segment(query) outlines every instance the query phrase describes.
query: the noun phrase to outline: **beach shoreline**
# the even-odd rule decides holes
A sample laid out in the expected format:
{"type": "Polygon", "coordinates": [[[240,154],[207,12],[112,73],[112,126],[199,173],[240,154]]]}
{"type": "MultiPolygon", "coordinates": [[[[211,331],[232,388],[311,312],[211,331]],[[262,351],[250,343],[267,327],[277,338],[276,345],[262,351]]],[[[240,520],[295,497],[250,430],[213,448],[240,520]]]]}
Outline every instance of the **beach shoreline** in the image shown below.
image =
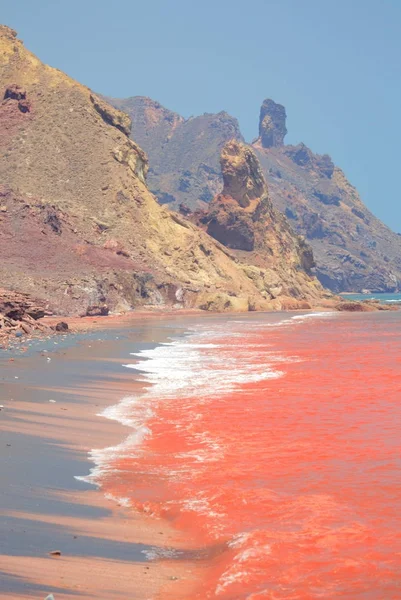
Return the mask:
{"type": "Polygon", "coordinates": [[[194,308],[153,307],[120,313],[92,316],[74,316],[50,315],[42,317],[33,322],[38,326],[36,330],[31,327],[28,334],[19,327],[17,320],[12,330],[3,329],[0,341],[0,358],[6,352],[26,352],[30,347],[38,342],[56,337],[63,338],[72,334],[86,334],[90,332],[131,327],[140,322],[153,322],[163,320],[172,320],[181,321],[190,318],[217,318],[244,315],[248,314],[271,315],[283,313],[289,314],[316,313],[335,311],[356,312],[365,312],[397,310],[401,308],[398,304],[388,304],[370,300],[358,301],[347,301],[348,296],[352,293],[345,293],[335,299],[327,300],[321,304],[307,309],[287,309],[267,311],[230,311],[224,312],[210,311],[194,308]]]}
{"type": "MultiPolygon", "coordinates": [[[[176,340],[187,335],[201,322],[203,331],[216,329],[223,320],[249,327],[253,320],[260,321],[262,314],[213,314],[195,311],[151,314],[152,319],[138,313],[120,316],[70,320],[71,334],[34,341],[24,352],[10,351],[0,354],[0,446],[1,450],[0,477],[7,484],[0,489],[0,600],[42,598],[53,592],[55,600],[106,598],[110,600],[134,597],[138,600],[181,600],[198,597],[197,591],[212,569],[225,559],[226,546],[205,544],[165,519],[136,512],[123,498],[107,497],[103,490],[85,481],[95,464],[89,454],[92,450],[118,447],[133,430],[118,421],[102,416],[104,409],[120,404],[124,397],[142,395],[151,383],[140,380],[135,370],[123,366],[138,361],[132,355],[142,351],[158,349],[172,338],[176,340]]],[[[318,316],[320,311],[288,311],[264,314],[263,324],[269,326],[297,324],[318,316]]],[[[343,323],[364,320],[368,314],[333,313],[343,323]]],[[[135,484],[128,493],[134,499],[136,488],[135,484]]]]}
{"type": "MultiPolygon", "coordinates": [[[[0,599],[19,598],[43,598],[52,592],[57,600],[77,596],[81,599],[130,597],[134,591],[138,600],[156,599],[163,588],[163,598],[185,598],[196,578],[195,571],[204,567],[184,558],[178,560],[149,561],[145,552],[156,548],[168,557],[170,548],[184,548],[185,542],[167,522],[137,514],[118,500],[105,497],[101,489],[79,480],[74,476],[88,476],[91,465],[88,454],[93,448],[103,448],[119,444],[130,431],[127,427],[98,415],[107,407],[119,402],[123,396],[141,393],[142,386],[122,365],[127,358],[127,350],[136,351],[144,347],[154,347],[168,339],[172,332],[184,331],[186,327],[167,322],[165,315],[151,325],[130,319],[129,330],[124,319],[109,319],[107,328],[103,319],[98,320],[101,330],[97,339],[82,336],[77,339],[66,337],[66,346],[61,348],[50,338],[40,352],[37,347],[26,354],[9,354],[1,359],[0,413],[2,457],[0,475],[7,484],[1,489],[0,552],[0,599]],[[51,552],[61,552],[59,557],[51,552]]],[[[96,318],[84,326],[96,329],[96,318]]]]}

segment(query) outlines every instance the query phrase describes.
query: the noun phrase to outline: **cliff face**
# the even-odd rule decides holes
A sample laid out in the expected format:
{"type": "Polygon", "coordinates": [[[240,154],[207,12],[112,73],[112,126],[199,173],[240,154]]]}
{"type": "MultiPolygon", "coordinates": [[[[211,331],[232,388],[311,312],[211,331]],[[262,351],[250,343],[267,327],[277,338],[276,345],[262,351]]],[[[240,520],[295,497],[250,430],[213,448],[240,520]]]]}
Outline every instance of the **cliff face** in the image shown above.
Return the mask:
{"type": "MultiPolygon", "coordinates": [[[[281,139],[272,144],[265,143],[270,131],[265,131],[265,121],[261,114],[259,139],[253,145],[269,181],[269,186],[274,204],[286,214],[295,230],[306,237],[313,249],[316,260],[318,275],[323,284],[335,291],[347,291],[368,289],[378,291],[395,291],[401,287],[401,238],[387,227],[368,210],[361,200],[356,189],[349,183],[341,169],[335,166],[328,155],[317,155],[302,143],[296,146],[284,145],[281,139]]],[[[271,101],[265,101],[264,105],[273,119],[277,112],[277,105],[271,101]]],[[[286,132],[285,120],[280,129],[286,132]]]]}
{"type": "MultiPolygon", "coordinates": [[[[244,310],[266,300],[235,256],[191,222],[159,205],[146,186],[147,156],[129,136],[131,124],[130,118],[61,72],[42,63],[26,49],[10,28],[0,26],[0,273],[2,287],[31,295],[46,302],[51,310],[67,314],[85,313],[90,306],[105,304],[116,311],[144,305],[175,305],[179,307],[198,306],[244,310]]],[[[154,116],[150,108],[144,126],[145,131],[154,116]]],[[[181,120],[174,116],[173,124],[179,125],[181,120]]],[[[159,123],[159,133],[165,125],[159,123]]]]}
{"type": "Polygon", "coordinates": [[[278,300],[283,307],[308,307],[307,300],[316,301],[322,292],[320,284],[311,274],[314,263],[312,250],[303,239],[295,235],[285,217],[273,208],[259,162],[251,148],[233,139],[223,147],[220,161],[223,180],[223,191],[213,199],[207,210],[194,212],[193,219],[206,229],[207,233],[235,252],[238,258],[245,266],[245,271],[268,301],[278,300]]]}
{"type": "MultiPolygon", "coordinates": [[[[270,196],[274,206],[287,216],[296,232],[304,236],[313,249],[318,277],[323,284],[334,291],[393,291],[401,289],[401,237],[394,233],[370,212],[362,202],[356,189],[349,183],[341,169],[335,166],[328,155],[317,155],[302,143],[296,146],[285,145],[286,115],[284,107],[268,99],[264,101],[260,112],[259,137],[253,145],[269,187],[270,196]]],[[[194,211],[221,191],[223,184],[218,165],[220,151],[225,142],[226,129],[216,126],[208,129],[208,134],[200,140],[182,119],[176,129],[171,129],[168,143],[162,142],[155,130],[148,127],[138,128],[136,139],[149,153],[151,170],[156,163],[157,177],[152,173],[150,177],[151,186],[157,188],[158,197],[163,199],[163,191],[169,190],[171,205],[174,209],[182,203],[194,211]],[[190,175],[186,180],[180,167],[180,161],[185,161],[185,168],[190,175]],[[144,131],[153,131],[151,146],[144,131]],[[206,172],[210,174],[210,179],[203,177],[206,172]],[[176,139],[176,131],[181,131],[176,139]]],[[[130,115],[142,121],[143,108],[138,100],[132,99],[130,115]]],[[[243,140],[237,125],[231,138],[243,140]]],[[[206,115],[210,123],[215,123],[218,115],[206,115]]],[[[193,119],[188,123],[205,120],[204,116],[193,119]]],[[[228,123],[230,118],[226,115],[223,123],[228,123]]],[[[176,122],[181,118],[175,115],[176,122]]]]}
{"type": "Polygon", "coordinates": [[[156,102],[148,98],[133,97],[125,100],[108,99],[111,104],[128,114],[132,120],[132,136],[146,151],[150,157],[150,167],[148,177],[149,188],[157,197],[161,204],[168,204],[170,208],[177,209],[182,203],[191,207],[205,207],[221,189],[221,175],[219,165],[220,152],[225,143],[232,139],[243,140],[237,120],[224,112],[216,114],[206,114],[186,120],[175,113],[166,109],[156,102]]]}

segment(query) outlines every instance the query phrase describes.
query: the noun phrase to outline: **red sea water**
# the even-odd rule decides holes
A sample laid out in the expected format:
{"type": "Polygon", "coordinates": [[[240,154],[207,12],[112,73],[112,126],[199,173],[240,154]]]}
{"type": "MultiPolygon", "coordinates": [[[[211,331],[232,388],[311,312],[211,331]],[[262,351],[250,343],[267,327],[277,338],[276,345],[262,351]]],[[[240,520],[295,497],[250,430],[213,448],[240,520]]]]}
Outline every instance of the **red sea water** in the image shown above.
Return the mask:
{"type": "Polygon", "coordinates": [[[338,313],[224,318],[194,322],[187,336],[174,339],[169,343],[127,358],[126,367],[133,369],[132,375],[152,384],[142,396],[123,399],[120,404],[105,411],[104,416],[119,420],[133,427],[133,434],[118,447],[92,453],[97,466],[92,477],[110,494],[122,498],[138,510],[167,519],[187,534],[190,548],[211,548],[210,569],[195,598],[300,600],[315,599],[386,600],[401,599],[401,311],[348,315],[338,313]]]}

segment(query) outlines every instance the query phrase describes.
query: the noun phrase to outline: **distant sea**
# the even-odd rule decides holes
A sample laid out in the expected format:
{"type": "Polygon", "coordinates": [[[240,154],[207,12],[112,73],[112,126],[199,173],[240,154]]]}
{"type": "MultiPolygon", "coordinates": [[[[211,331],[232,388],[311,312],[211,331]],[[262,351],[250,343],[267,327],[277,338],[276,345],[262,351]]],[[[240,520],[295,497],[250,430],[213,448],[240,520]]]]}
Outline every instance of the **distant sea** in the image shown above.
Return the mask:
{"type": "Polygon", "coordinates": [[[341,294],[345,299],[356,300],[356,301],[367,300],[377,300],[383,303],[401,303],[401,293],[371,293],[367,294],[341,294]]]}

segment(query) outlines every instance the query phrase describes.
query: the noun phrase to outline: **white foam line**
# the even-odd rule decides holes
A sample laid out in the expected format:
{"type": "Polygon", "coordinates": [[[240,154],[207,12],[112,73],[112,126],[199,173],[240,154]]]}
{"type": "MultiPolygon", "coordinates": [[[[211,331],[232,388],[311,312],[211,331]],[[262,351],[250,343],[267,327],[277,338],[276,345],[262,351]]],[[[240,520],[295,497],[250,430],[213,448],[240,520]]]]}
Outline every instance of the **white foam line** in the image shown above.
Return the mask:
{"type": "Polygon", "coordinates": [[[308,313],[301,315],[296,315],[292,317],[292,320],[303,320],[311,318],[330,318],[338,314],[337,312],[333,311],[325,311],[327,312],[322,312],[308,313]]]}
{"type": "MultiPolygon", "coordinates": [[[[76,478],[99,486],[103,475],[110,472],[112,462],[119,457],[140,455],[144,440],[152,434],[148,422],[157,412],[157,405],[166,401],[181,402],[183,410],[192,410],[194,406],[213,401],[215,397],[230,393],[244,384],[265,381],[283,376],[284,372],[272,367],[278,363],[298,361],[297,357],[285,357],[272,351],[270,344],[256,343],[252,345],[237,343],[236,338],[244,338],[249,330],[249,323],[245,320],[236,323],[230,322],[210,325],[201,322],[192,328],[191,334],[148,349],[130,353],[136,359],[135,363],[126,362],[123,367],[137,371],[136,378],[151,385],[138,396],[126,396],[118,403],[108,407],[100,413],[102,417],[116,421],[131,429],[132,433],[119,444],[104,449],[94,449],[88,454],[95,465],[87,476],[76,478]],[[221,338],[228,339],[227,343],[221,343],[221,338]],[[262,355],[265,362],[259,361],[262,355]]],[[[216,454],[221,451],[217,440],[205,439],[205,449],[192,455],[192,463],[200,464],[215,460],[216,454]]],[[[272,326],[277,327],[300,322],[304,319],[326,317],[337,313],[309,313],[284,319],[278,323],[253,323],[256,330],[272,326]]],[[[179,426],[172,422],[171,427],[179,426]]]]}

